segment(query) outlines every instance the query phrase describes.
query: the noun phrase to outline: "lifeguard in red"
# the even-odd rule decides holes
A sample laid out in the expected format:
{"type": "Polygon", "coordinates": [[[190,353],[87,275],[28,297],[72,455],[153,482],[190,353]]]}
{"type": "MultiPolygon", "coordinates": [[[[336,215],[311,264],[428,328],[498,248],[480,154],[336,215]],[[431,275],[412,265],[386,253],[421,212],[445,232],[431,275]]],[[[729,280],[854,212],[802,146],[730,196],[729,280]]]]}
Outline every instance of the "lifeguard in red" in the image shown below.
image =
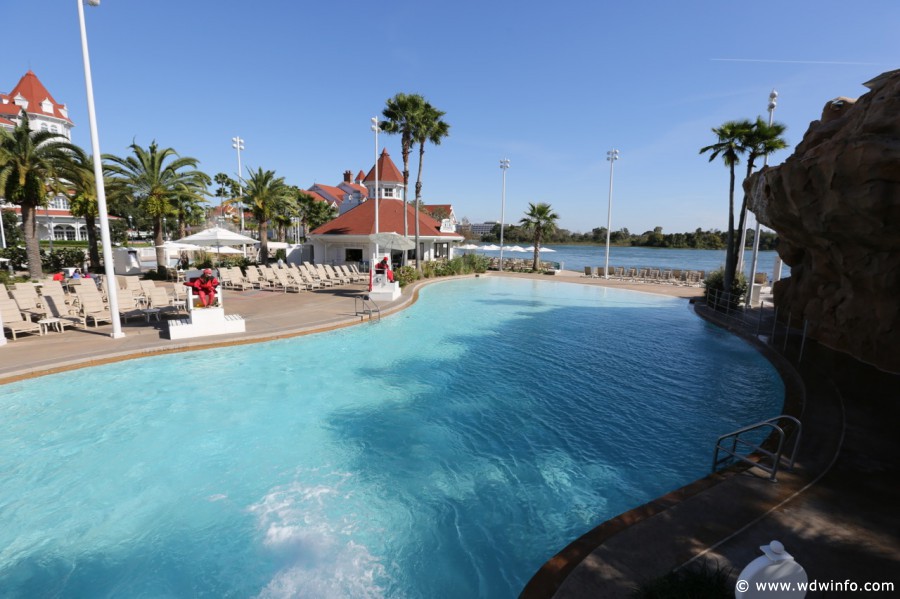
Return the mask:
{"type": "Polygon", "coordinates": [[[184,283],[184,285],[192,288],[200,300],[202,307],[209,307],[215,304],[216,290],[219,284],[217,278],[212,275],[211,269],[204,269],[200,277],[194,278],[184,283]]]}

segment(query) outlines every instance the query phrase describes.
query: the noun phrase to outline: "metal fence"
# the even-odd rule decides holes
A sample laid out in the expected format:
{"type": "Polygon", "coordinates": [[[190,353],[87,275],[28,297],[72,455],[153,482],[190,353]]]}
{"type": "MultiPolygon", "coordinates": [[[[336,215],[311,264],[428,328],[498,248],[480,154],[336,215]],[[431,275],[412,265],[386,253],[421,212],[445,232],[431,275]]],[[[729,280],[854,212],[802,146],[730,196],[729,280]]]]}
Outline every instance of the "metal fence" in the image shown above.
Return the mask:
{"type": "Polygon", "coordinates": [[[729,326],[753,335],[777,349],[785,356],[795,353],[798,363],[802,361],[809,325],[809,320],[794,316],[790,310],[780,310],[771,300],[763,299],[752,305],[744,301],[744,296],[738,296],[718,290],[707,290],[705,300],[706,306],[715,312],[717,317],[729,326]]]}

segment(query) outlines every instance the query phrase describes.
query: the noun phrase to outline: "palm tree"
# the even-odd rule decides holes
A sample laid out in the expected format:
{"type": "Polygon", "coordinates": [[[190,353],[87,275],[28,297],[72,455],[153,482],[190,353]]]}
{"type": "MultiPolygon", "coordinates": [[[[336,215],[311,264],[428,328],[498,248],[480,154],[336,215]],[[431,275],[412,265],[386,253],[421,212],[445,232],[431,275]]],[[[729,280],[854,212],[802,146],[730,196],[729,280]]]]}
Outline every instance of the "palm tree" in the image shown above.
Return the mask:
{"type": "MultiPolygon", "coordinates": [[[[770,125],[759,116],[743,140],[743,144],[747,151],[747,167],[745,180],[749,178],[755,167],[755,160],[760,157],[788,147],[786,140],[781,137],[786,129],[785,124],[774,122],[770,125]]],[[[740,233],[740,240],[736,248],[736,256],[740,257],[744,249],[744,243],[746,231],[745,226],[749,196],[745,191],[743,198],[738,227],[737,229],[740,233]]],[[[735,262],[735,267],[740,260],[738,257],[735,262]]]]}
{"type": "Polygon", "coordinates": [[[331,206],[326,202],[317,200],[310,195],[299,189],[296,195],[299,215],[305,234],[337,217],[337,209],[331,206]]]}
{"type": "Polygon", "coordinates": [[[421,205],[422,169],[426,141],[439,146],[442,139],[448,136],[450,125],[441,119],[446,113],[438,110],[426,101],[419,115],[414,134],[414,139],[419,145],[419,158],[417,179],[415,189],[415,199],[416,213],[415,232],[416,262],[418,272],[422,270],[419,239],[420,234],[418,213],[421,205]]]}
{"type": "Polygon", "coordinates": [[[285,183],[283,178],[274,176],[276,172],[260,168],[255,172],[250,171],[250,177],[246,181],[245,198],[258,224],[260,243],[260,254],[263,264],[268,264],[268,248],[267,237],[268,223],[277,215],[289,210],[295,201],[290,192],[290,187],[285,183]]]}
{"type": "Polygon", "coordinates": [[[534,256],[532,270],[538,272],[540,263],[540,245],[543,237],[555,231],[556,227],[556,222],[559,217],[548,203],[529,203],[529,208],[524,218],[520,219],[520,224],[524,230],[533,232],[534,256]]]}
{"type": "Polygon", "coordinates": [[[20,121],[11,132],[0,128],[0,195],[10,202],[21,206],[26,252],[30,278],[39,279],[43,275],[37,230],[36,213],[37,207],[47,202],[48,186],[57,192],[62,188],[57,178],[59,171],[69,162],[74,146],[66,141],[64,136],[46,131],[31,131],[27,112],[22,111],[20,121]]]}
{"type": "Polygon", "coordinates": [[[96,220],[99,215],[93,157],[88,155],[80,148],[76,146],[73,150],[70,163],[64,166],[60,174],[71,186],[71,194],[69,198],[70,210],[73,216],[84,218],[88,239],[90,269],[95,272],[100,272],[100,256],[96,225],[96,220]]]}
{"type": "Polygon", "coordinates": [[[157,253],[158,272],[165,274],[165,254],[163,232],[163,219],[168,216],[177,215],[179,202],[188,196],[198,196],[204,194],[211,181],[208,175],[196,169],[200,161],[191,157],[181,157],[171,148],[161,149],[154,140],[146,150],[135,143],[131,144],[132,156],[122,158],[110,155],[103,156],[109,163],[106,168],[111,173],[110,184],[110,196],[136,201],[153,222],[154,236],[157,253]]]}
{"type": "Polygon", "coordinates": [[[717,136],[717,143],[701,148],[700,155],[711,151],[710,162],[721,156],[730,173],[728,226],[726,238],[726,265],[723,280],[723,291],[730,293],[733,283],[736,264],[736,257],[734,243],[734,205],[735,167],[739,162],[740,156],[746,152],[744,141],[754,125],[748,120],[729,121],[717,128],[713,128],[712,132],[717,136]]]}
{"type": "MultiPolygon", "coordinates": [[[[404,201],[407,201],[406,195],[409,179],[409,156],[415,137],[415,133],[420,114],[427,103],[421,95],[399,93],[387,100],[386,105],[382,113],[386,120],[381,122],[379,126],[385,132],[391,134],[399,134],[401,138],[401,152],[403,164],[404,201]]],[[[404,236],[407,235],[408,228],[407,221],[407,210],[404,208],[404,236]]],[[[404,252],[404,265],[406,262],[406,253],[404,252]]]]}

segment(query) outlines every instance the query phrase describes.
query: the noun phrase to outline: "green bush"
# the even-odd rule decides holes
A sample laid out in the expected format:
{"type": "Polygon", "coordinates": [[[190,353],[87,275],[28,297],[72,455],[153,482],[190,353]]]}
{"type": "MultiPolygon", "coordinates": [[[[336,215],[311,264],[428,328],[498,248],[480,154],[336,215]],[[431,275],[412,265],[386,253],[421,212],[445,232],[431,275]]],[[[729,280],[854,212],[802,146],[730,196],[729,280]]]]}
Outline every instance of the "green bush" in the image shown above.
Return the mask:
{"type": "MultiPolygon", "coordinates": [[[[746,276],[742,273],[736,273],[734,280],[732,281],[730,301],[726,304],[720,300],[715,302],[717,306],[723,308],[734,309],[738,307],[748,290],[748,282],[746,276]]],[[[708,305],[710,302],[710,296],[712,291],[713,301],[717,300],[722,295],[724,288],[724,269],[721,268],[708,274],[705,278],[705,298],[708,305]]]]}
{"type": "Polygon", "coordinates": [[[411,266],[403,266],[395,272],[395,278],[399,283],[401,287],[403,287],[419,279],[419,275],[416,269],[411,266]]]}

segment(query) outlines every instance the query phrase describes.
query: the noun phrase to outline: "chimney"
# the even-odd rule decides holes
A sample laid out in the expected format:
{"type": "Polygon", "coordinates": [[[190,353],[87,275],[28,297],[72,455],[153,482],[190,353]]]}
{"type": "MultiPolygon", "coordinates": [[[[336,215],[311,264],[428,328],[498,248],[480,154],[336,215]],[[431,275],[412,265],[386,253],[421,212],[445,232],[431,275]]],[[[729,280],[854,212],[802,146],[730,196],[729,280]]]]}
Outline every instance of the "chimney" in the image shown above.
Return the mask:
{"type": "Polygon", "coordinates": [[[352,175],[351,171],[347,170],[343,172],[343,182],[346,183],[352,183],[352,178],[351,180],[352,175]]]}

